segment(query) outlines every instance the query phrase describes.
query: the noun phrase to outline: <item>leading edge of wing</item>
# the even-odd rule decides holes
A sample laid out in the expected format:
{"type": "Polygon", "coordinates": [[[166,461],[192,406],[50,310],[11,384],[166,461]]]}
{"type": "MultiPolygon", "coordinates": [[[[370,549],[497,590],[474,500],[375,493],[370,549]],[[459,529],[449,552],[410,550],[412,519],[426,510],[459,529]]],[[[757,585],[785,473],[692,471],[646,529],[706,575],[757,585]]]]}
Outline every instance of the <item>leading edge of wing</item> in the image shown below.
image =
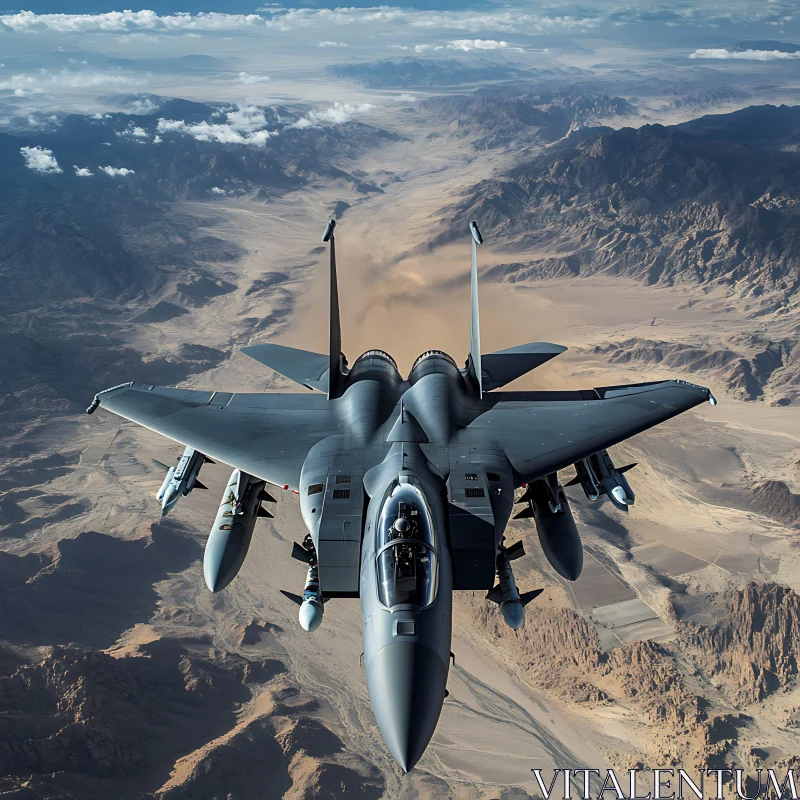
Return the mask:
{"type": "Polygon", "coordinates": [[[496,392],[485,396],[485,400],[496,400],[490,409],[475,419],[467,429],[469,440],[489,437],[500,445],[523,480],[531,480],[564,468],[589,455],[618,443],[707,401],[716,402],[708,388],[678,380],[669,380],[629,385],[604,387],[589,390],[557,392],[496,392]]]}
{"type": "Polygon", "coordinates": [[[303,463],[311,447],[319,441],[339,431],[339,422],[334,416],[325,396],[314,394],[262,393],[258,394],[203,391],[169,388],[130,382],[98,393],[90,409],[101,407],[186,446],[190,446],[210,457],[236,467],[276,485],[296,488],[303,463]]]}

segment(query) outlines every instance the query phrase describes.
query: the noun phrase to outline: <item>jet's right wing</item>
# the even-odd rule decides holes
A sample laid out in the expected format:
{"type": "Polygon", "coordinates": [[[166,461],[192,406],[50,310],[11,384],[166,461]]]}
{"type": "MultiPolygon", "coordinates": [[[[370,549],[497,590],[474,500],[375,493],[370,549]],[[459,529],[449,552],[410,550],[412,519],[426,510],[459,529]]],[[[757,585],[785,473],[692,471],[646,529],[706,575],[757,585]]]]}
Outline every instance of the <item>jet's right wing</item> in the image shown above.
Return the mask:
{"type": "Polygon", "coordinates": [[[89,411],[99,406],[182,444],[191,447],[217,461],[223,462],[275,485],[297,489],[303,464],[311,448],[321,440],[344,431],[345,425],[338,418],[325,396],[307,393],[301,394],[268,393],[254,394],[188,390],[159,387],[131,382],[99,393],[89,411]]]}
{"type": "Polygon", "coordinates": [[[552,392],[496,392],[485,394],[483,403],[491,402],[492,406],[474,418],[466,428],[459,432],[459,443],[475,449],[501,447],[517,474],[519,483],[532,481],[564,468],[665,421],[703,402],[716,402],[707,388],[677,380],[655,382],[578,391],[552,392]]]}

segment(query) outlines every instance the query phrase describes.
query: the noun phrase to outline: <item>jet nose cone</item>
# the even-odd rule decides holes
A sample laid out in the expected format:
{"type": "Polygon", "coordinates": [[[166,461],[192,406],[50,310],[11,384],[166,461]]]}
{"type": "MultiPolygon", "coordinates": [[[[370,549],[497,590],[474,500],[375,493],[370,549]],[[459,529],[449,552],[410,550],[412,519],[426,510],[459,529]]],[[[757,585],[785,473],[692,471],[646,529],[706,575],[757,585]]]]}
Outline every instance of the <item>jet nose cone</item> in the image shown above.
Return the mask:
{"type": "Polygon", "coordinates": [[[386,745],[403,771],[408,773],[421,758],[433,734],[440,715],[445,694],[449,663],[442,660],[436,652],[426,646],[410,642],[398,642],[383,648],[374,654],[367,665],[367,681],[371,702],[379,728],[386,745]]]}

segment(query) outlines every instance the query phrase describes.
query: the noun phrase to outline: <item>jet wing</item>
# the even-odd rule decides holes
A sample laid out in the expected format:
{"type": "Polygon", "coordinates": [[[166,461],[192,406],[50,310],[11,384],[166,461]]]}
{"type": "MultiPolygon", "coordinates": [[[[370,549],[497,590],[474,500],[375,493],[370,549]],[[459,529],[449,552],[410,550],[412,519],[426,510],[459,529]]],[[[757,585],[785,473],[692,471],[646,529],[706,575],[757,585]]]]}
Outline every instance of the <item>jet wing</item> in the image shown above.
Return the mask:
{"type": "Polygon", "coordinates": [[[475,449],[498,447],[504,451],[518,475],[518,484],[531,481],[566,467],[600,450],[608,448],[706,401],[716,402],[707,388],[676,380],[672,380],[581,391],[557,392],[497,392],[484,395],[484,401],[495,401],[490,409],[476,417],[459,435],[459,443],[475,449]]]}
{"type": "Polygon", "coordinates": [[[297,489],[303,463],[312,447],[322,439],[341,431],[341,425],[324,395],[271,393],[254,394],[201,391],[158,387],[139,383],[130,383],[98,393],[90,409],[101,407],[169,438],[275,485],[297,489]]]}

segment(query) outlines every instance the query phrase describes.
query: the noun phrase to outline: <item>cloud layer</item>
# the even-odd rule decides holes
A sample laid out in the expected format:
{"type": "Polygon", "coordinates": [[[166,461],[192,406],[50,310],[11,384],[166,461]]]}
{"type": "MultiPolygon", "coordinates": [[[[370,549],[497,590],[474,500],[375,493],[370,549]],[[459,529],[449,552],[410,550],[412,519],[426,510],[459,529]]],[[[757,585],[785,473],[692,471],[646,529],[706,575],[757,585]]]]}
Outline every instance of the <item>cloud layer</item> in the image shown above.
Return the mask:
{"type": "Polygon", "coordinates": [[[368,8],[300,8],[266,7],[251,15],[215,12],[159,14],[151,10],[110,12],[94,14],[38,14],[28,11],[0,15],[0,32],[19,34],[102,34],[118,36],[120,42],[155,40],[168,36],[195,37],[207,35],[262,35],[267,31],[281,32],[315,30],[318,34],[306,43],[318,47],[345,47],[355,43],[332,33],[350,26],[363,42],[363,30],[369,26],[391,28],[393,33],[444,32],[443,38],[456,35],[483,37],[479,41],[500,41],[510,34],[533,35],[596,32],[599,28],[618,29],[639,25],[658,26],[664,31],[677,27],[716,28],[734,25],[751,28],[756,24],[772,26],[779,31],[800,21],[795,0],[771,0],[764,2],[749,0],[706,0],[702,3],[682,4],[660,0],[639,0],[639,4],[624,4],[617,0],[601,0],[579,4],[575,0],[569,3],[533,5],[519,2],[517,7],[453,10],[427,10],[385,5],[368,8]]]}
{"type": "Polygon", "coordinates": [[[800,58],[800,52],[792,53],[774,50],[770,51],[762,50],[754,50],[730,51],[724,48],[713,48],[711,49],[699,49],[693,52],[688,58],[693,59],[739,60],[767,61],[797,59],[800,58]]]}

